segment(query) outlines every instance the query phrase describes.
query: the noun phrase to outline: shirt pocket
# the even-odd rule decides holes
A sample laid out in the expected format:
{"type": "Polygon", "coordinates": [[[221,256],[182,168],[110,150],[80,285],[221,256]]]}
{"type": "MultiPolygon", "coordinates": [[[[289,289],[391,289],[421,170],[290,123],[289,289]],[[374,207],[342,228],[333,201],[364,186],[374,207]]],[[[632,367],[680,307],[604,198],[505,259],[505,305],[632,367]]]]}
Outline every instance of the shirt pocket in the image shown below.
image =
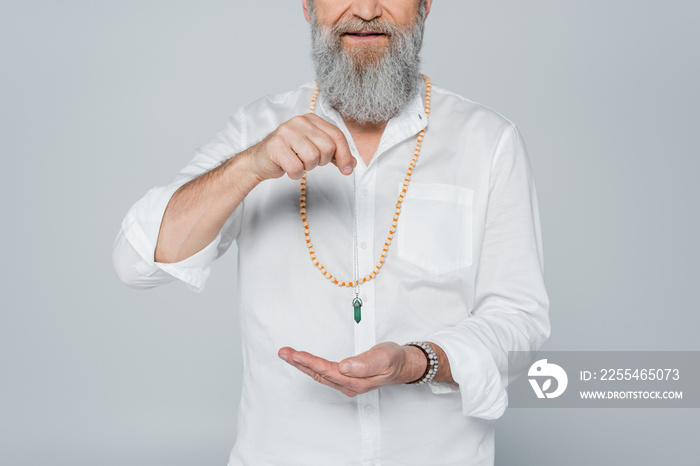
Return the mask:
{"type": "Polygon", "coordinates": [[[434,274],[443,274],[472,265],[472,219],[473,193],[472,189],[445,184],[429,184],[411,183],[404,198],[397,226],[398,256],[434,274]]]}

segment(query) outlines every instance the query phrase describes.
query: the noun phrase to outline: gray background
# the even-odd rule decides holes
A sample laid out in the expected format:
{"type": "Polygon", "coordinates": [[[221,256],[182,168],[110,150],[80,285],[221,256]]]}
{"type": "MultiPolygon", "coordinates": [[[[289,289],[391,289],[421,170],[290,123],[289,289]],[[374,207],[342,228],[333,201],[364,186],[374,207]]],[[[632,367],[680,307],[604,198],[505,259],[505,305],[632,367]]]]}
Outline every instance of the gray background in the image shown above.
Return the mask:
{"type": "MultiPolygon", "coordinates": [[[[192,293],[179,283],[147,292],[128,289],[113,274],[110,255],[113,240],[126,210],[152,186],[167,183],[239,106],[265,94],[291,89],[313,78],[308,52],[308,32],[299,1],[204,0],[188,2],[153,0],[3,2],[0,17],[0,127],[3,152],[0,347],[0,465],[225,465],[234,438],[241,369],[236,310],[233,304],[234,251],[216,263],[205,294],[192,293]]],[[[700,103],[698,4],[692,1],[593,0],[567,1],[436,1],[427,25],[423,70],[439,85],[496,109],[518,124],[527,142],[536,177],[542,216],[553,331],[546,350],[697,350],[699,259],[697,109],[700,103]]],[[[497,465],[695,464],[694,433],[700,429],[697,410],[510,410],[497,422],[497,465]]]]}

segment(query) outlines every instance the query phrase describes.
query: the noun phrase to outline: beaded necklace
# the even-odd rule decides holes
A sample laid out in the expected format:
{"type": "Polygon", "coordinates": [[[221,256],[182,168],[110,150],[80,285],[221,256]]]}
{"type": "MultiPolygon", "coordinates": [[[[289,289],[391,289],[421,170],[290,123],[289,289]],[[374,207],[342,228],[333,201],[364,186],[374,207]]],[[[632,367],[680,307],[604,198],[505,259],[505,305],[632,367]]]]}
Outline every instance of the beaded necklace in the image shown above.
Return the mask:
{"type": "MultiPolygon", "coordinates": [[[[306,215],[306,172],[305,170],[300,182],[300,212],[307,246],[312,262],[332,284],[344,287],[355,287],[355,294],[352,304],[354,312],[354,319],[358,324],[361,319],[361,313],[362,301],[359,297],[359,286],[376,277],[384,263],[390,245],[396,230],[402,203],[406,194],[413,170],[422,146],[425,130],[423,129],[418,136],[414,154],[409,166],[396,204],[396,208],[389,233],[383,247],[379,260],[372,271],[363,278],[359,278],[359,274],[357,254],[357,231],[356,210],[353,205],[354,221],[354,246],[354,281],[342,281],[329,272],[317,259],[313,245],[310,238],[310,230],[306,215]]],[[[429,117],[431,98],[431,81],[427,76],[423,76],[426,85],[425,102],[425,114],[429,117]]],[[[309,113],[314,113],[319,92],[319,86],[317,85],[312,98],[309,113]]],[[[353,202],[355,203],[355,174],[353,170],[353,185],[354,191],[353,202]]]]}

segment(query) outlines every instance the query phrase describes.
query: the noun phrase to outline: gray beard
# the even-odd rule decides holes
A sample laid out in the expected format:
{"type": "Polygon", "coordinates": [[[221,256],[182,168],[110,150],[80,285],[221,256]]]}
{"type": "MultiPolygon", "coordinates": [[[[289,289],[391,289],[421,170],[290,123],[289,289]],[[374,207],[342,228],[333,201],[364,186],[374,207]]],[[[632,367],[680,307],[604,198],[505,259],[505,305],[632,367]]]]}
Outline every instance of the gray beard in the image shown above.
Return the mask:
{"type": "Polygon", "coordinates": [[[420,61],[419,54],[422,44],[424,20],[424,12],[407,32],[390,23],[380,20],[365,21],[358,19],[345,21],[330,28],[319,24],[311,9],[312,56],[319,86],[325,98],[343,117],[361,124],[386,122],[403,110],[414,97],[422,83],[419,69],[420,61]],[[370,45],[357,47],[355,51],[345,50],[341,43],[342,33],[350,31],[359,31],[364,29],[389,35],[389,46],[384,50],[370,45]]]}

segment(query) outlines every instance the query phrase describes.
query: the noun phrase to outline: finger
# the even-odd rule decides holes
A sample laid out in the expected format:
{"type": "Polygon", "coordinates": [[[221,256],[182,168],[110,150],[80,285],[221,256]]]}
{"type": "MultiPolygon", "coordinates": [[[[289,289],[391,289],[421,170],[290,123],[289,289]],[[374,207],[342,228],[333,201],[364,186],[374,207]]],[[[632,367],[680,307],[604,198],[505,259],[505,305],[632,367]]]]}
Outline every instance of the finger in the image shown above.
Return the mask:
{"type": "Polygon", "coordinates": [[[311,127],[315,129],[315,126],[307,122],[302,117],[295,117],[279,127],[270,138],[267,145],[271,150],[274,157],[273,161],[285,170],[292,179],[299,179],[304,174],[298,169],[309,171],[317,166],[320,158],[320,150],[305,136],[311,127]],[[299,163],[292,159],[297,158],[299,163]]]}
{"type": "Polygon", "coordinates": [[[290,347],[282,347],[278,352],[278,356],[282,359],[286,361],[292,360],[291,359],[291,355],[296,351],[294,348],[290,347]]]}
{"type": "Polygon", "coordinates": [[[314,115],[299,117],[292,119],[289,123],[294,128],[296,135],[304,138],[318,150],[318,166],[324,166],[330,162],[336,151],[336,143],[328,133],[317,124],[318,120],[325,121],[314,115]]]}
{"type": "Polygon", "coordinates": [[[327,133],[312,125],[314,127],[305,135],[309,142],[317,148],[319,155],[318,166],[324,166],[331,162],[331,161],[335,155],[336,149],[336,143],[327,133]]]}
{"type": "Polygon", "coordinates": [[[337,390],[349,397],[354,397],[358,395],[358,393],[340,384],[336,383],[330,379],[325,375],[314,371],[303,365],[294,363],[293,366],[302,372],[308,375],[315,380],[320,383],[329,387],[337,390]]]}
{"type": "Polygon", "coordinates": [[[330,373],[333,369],[332,362],[304,351],[297,351],[291,355],[294,362],[305,366],[317,372],[324,374],[330,373]]]}
{"type": "MultiPolygon", "coordinates": [[[[274,137],[269,143],[276,148],[280,162],[284,162],[282,158],[279,154],[284,154],[288,156],[291,154],[301,162],[303,170],[309,171],[317,166],[321,155],[319,150],[306,136],[306,129],[300,128],[298,123],[291,123],[279,127],[274,137]]],[[[287,163],[292,166],[298,166],[295,162],[287,159],[287,163]]]]}
{"type": "Polygon", "coordinates": [[[343,174],[347,175],[351,174],[357,163],[356,159],[352,155],[347,141],[342,131],[335,126],[323,119],[315,115],[309,115],[309,117],[316,117],[310,119],[316,126],[331,137],[335,144],[335,154],[334,152],[335,163],[343,174]]]}
{"type": "Polygon", "coordinates": [[[300,136],[291,141],[291,148],[303,165],[305,171],[309,171],[318,166],[321,158],[321,152],[317,146],[306,137],[300,136]]]}
{"type": "Polygon", "coordinates": [[[328,377],[328,375],[317,372],[304,365],[294,361],[291,356],[294,351],[292,350],[283,348],[279,353],[281,358],[300,371],[308,375],[318,382],[329,387],[337,390],[349,397],[355,397],[358,393],[342,385],[336,383],[328,377]]]}
{"type": "Polygon", "coordinates": [[[299,180],[303,175],[304,169],[304,165],[295,152],[291,148],[287,148],[281,151],[276,155],[277,159],[276,163],[282,168],[292,180],[299,180]]]}
{"type": "Polygon", "coordinates": [[[320,375],[334,384],[342,386],[355,393],[363,393],[386,384],[386,379],[382,377],[378,378],[372,377],[368,378],[348,377],[340,372],[338,363],[328,361],[324,359],[302,351],[296,351],[292,356],[292,361],[320,375]]]}

